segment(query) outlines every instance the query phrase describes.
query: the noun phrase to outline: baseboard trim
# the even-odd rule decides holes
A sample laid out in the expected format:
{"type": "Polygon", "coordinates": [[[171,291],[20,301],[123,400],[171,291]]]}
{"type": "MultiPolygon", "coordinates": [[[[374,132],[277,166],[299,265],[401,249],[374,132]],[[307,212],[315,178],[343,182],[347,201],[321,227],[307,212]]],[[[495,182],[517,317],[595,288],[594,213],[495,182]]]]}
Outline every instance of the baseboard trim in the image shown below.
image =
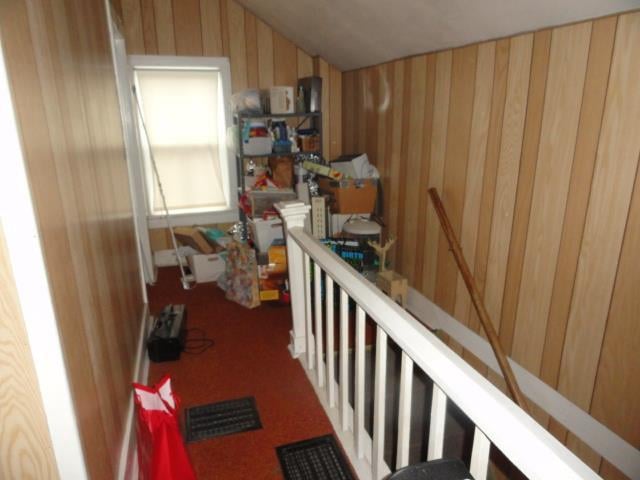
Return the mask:
{"type": "MultiPolygon", "coordinates": [[[[133,396],[131,396],[129,401],[125,426],[122,439],[118,470],[117,476],[117,480],[138,480],[138,468],[135,435],[135,422],[133,396]]],[[[146,384],[148,379],[149,361],[145,348],[145,340],[151,327],[151,317],[149,311],[148,304],[145,303],[141,317],[138,339],[137,343],[135,372],[133,380],[131,381],[146,384]]]]}
{"type": "MultiPolygon", "coordinates": [[[[631,478],[640,478],[640,451],[605,426],[513,360],[509,358],[510,365],[523,392],[527,397],[559,422],[591,448],[631,478]]],[[[498,375],[502,376],[498,363],[487,341],[445,312],[414,288],[409,288],[407,302],[407,310],[429,328],[442,330],[473,354],[498,375]]]]}

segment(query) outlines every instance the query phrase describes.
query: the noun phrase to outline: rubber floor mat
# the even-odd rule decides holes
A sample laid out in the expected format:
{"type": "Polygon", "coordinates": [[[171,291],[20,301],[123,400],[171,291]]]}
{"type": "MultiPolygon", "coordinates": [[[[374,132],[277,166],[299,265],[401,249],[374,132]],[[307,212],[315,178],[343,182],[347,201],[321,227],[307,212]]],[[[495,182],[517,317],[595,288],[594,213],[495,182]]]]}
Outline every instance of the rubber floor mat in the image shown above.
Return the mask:
{"type": "Polygon", "coordinates": [[[262,428],[254,396],[188,408],[185,413],[186,441],[193,442],[230,434],[254,430],[262,428]]]}
{"type": "Polygon", "coordinates": [[[352,474],[347,461],[332,435],[328,435],[281,446],[276,449],[285,480],[354,480],[355,478],[352,474]]]}

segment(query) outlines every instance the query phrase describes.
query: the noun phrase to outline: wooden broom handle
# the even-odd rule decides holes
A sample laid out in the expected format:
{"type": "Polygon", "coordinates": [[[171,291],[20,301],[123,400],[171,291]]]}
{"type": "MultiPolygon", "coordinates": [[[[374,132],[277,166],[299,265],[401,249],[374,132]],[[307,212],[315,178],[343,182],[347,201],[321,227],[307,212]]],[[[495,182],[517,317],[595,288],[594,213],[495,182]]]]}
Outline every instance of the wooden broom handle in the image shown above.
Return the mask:
{"type": "Polygon", "coordinates": [[[462,250],[451,225],[436,188],[430,188],[428,192],[459,269],[466,286],[469,292],[474,306],[494,353],[513,399],[528,414],[528,407],[526,400],[519,387],[517,381],[505,354],[473,277],[464,257],[462,250]]]}

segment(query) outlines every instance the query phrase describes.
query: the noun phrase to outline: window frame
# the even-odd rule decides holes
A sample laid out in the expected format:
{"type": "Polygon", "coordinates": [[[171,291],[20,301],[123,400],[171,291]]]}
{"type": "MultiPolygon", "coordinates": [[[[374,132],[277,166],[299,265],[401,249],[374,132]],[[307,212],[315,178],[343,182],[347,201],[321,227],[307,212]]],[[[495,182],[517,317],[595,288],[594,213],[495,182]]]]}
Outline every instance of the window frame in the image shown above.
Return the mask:
{"type": "MultiPolygon", "coordinates": [[[[185,226],[236,222],[239,217],[237,205],[237,194],[238,182],[235,161],[235,155],[227,138],[227,132],[233,124],[231,108],[231,84],[230,63],[228,57],[203,57],[148,55],[129,55],[129,62],[131,69],[132,83],[139,92],[136,70],[147,69],[157,69],[214,70],[219,72],[221,81],[224,124],[221,129],[224,134],[221,147],[221,157],[223,176],[226,172],[226,186],[225,197],[227,201],[227,207],[197,212],[170,213],[172,226],[185,226]]],[[[156,182],[153,172],[147,172],[146,159],[148,152],[148,146],[146,138],[141,132],[139,123],[137,129],[140,149],[140,168],[143,173],[144,183],[143,187],[149,228],[157,228],[168,227],[165,214],[153,214],[149,203],[148,181],[150,177],[156,182]]],[[[139,122],[139,111],[132,96],[133,107],[137,124],[139,122]]]]}

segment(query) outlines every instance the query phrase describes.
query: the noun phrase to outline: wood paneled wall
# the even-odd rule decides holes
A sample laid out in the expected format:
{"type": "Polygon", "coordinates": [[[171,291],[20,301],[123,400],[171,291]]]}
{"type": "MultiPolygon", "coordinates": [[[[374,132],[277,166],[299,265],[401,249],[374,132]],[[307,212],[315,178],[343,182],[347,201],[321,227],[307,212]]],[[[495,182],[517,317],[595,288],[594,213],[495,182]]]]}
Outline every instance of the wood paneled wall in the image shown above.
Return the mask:
{"type": "MultiPolygon", "coordinates": [[[[394,260],[396,269],[406,275],[412,284],[462,322],[478,330],[479,325],[426,193],[427,187],[437,187],[484,295],[485,301],[506,350],[518,362],[638,448],[640,444],[640,329],[637,325],[640,308],[638,254],[640,250],[640,176],[638,172],[640,96],[640,13],[635,12],[414,57],[343,73],[343,143],[345,152],[366,151],[380,170],[385,196],[385,217],[389,232],[399,238],[394,260]]],[[[623,478],[615,469],[541,412],[538,419],[606,478],[623,478]]],[[[466,352],[454,347],[486,374],[466,352]]]]}
{"type": "MultiPolygon", "coordinates": [[[[143,307],[126,162],[104,2],[100,0],[7,0],[0,3],[0,29],[47,270],[88,471],[92,479],[114,479],[131,391],[137,341],[143,307]]],[[[33,475],[39,479],[49,475],[33,475]]]]}
{"type": "Polygon", "coordinates": [[[27,336],[19,303],[12,270],[9,260],[1,221],[0,223],[0,303],[0,344],[0,397],[2,404],[0,411],[0,478],[6,479],[17,478],[36,478],[57,479],[58,474],[50,437],[27,336]]]}

